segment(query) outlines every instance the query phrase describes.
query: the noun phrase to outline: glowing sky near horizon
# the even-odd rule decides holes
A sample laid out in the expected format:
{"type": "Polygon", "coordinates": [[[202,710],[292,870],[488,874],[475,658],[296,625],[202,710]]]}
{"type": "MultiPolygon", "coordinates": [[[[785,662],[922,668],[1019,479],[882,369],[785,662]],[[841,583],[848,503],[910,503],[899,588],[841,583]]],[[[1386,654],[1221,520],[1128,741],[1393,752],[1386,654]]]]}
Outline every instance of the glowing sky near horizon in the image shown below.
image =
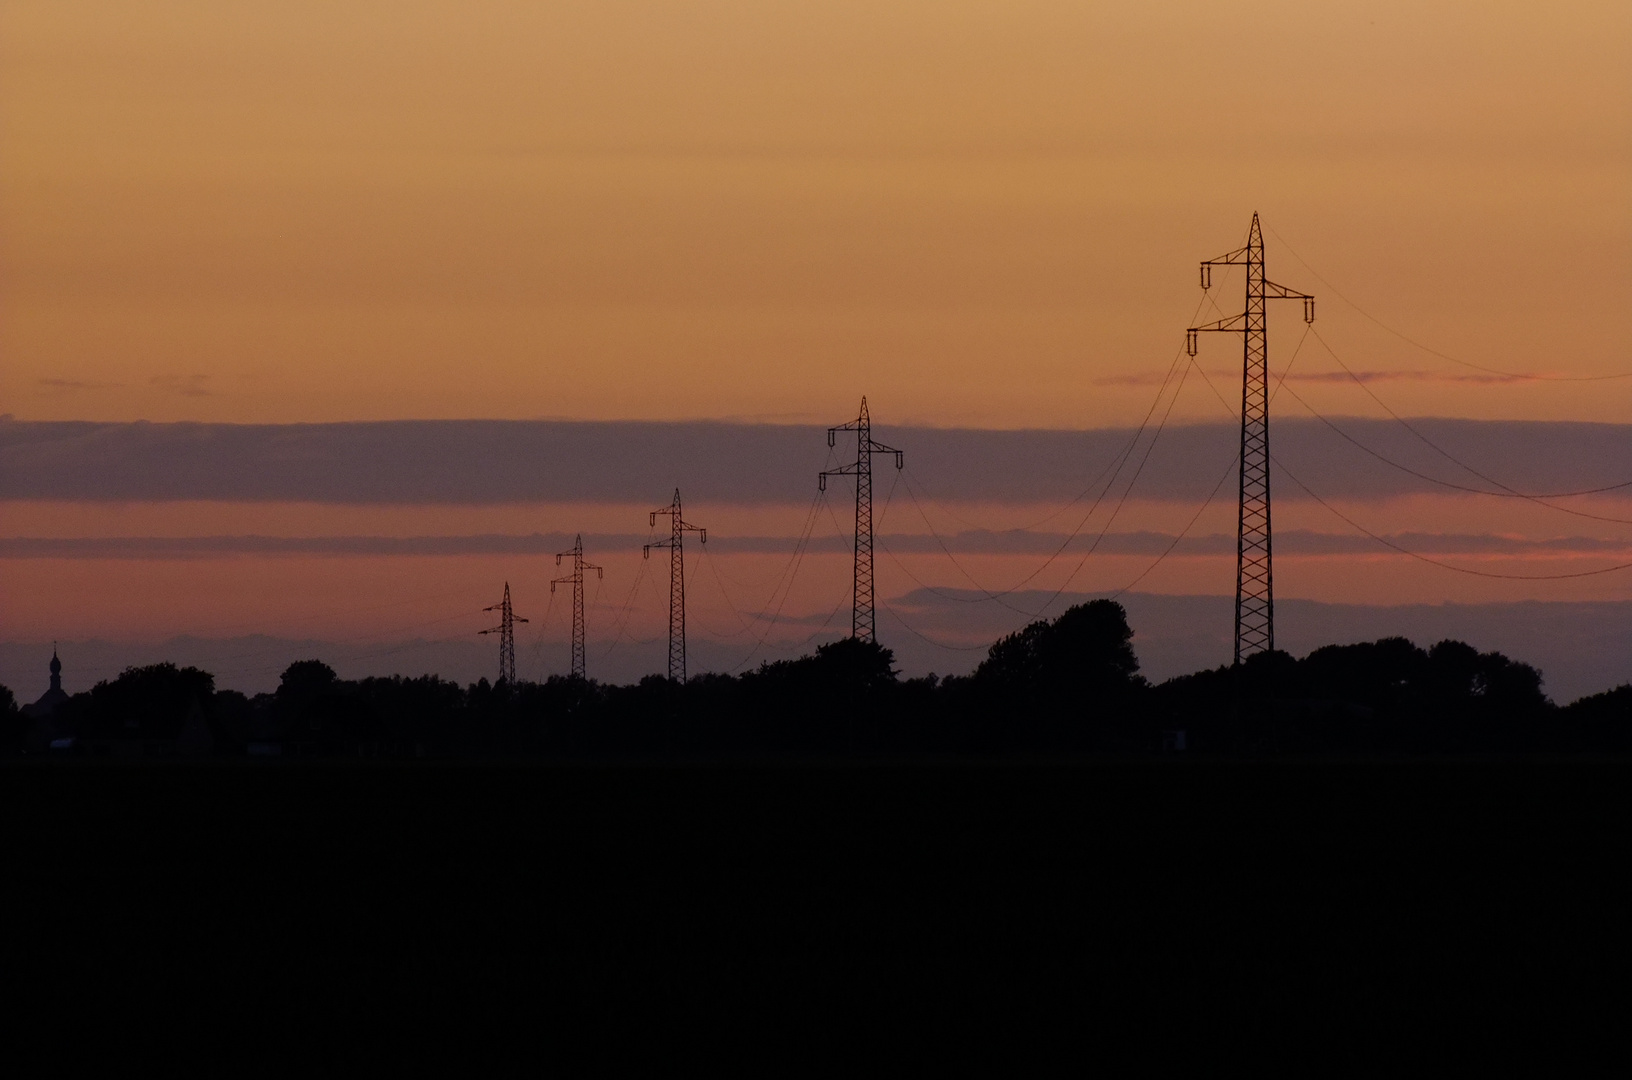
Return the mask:
{"type": "MultiPolygon", "coordinates": [[[[1288,388],[1326,414],[1383,416],[1325,346],[1402,416],[1628,421],[1632,379],[1570,382],[1502,378],[1414,347],[1368,318],[1478,367],[1519,374],[1607,375],[1632,371],[1632,9],[1616,2],[1092,3],[1052,0],[435,2],[7,0],[0,9],[0,407],[16,418],[284,423],[412,418],[741,419],[830,423],[849,418],[866,392],[882,425],[1087,428],[1138,424],[1201,302],[1195,264],[1239,245],[1252,211],[1263,213],[1271,278],[1320,296],[1319,339],[1304,339],[1288,388]]],[[[210,560],[12,559],[0,563],[0,597],[14,636],[220,634],[295,624],[326,634],[398,631],[367,614],[427,578],[462,592],[399,620],[402,633],[450,604],[483,601],[514,564],[490,555],[416,559],[248,556],[210,560]]],[[[432,534],[586,528],[583,508],[350,510],[299,505],[67,503],[0,503],[0,535],[432,534]]],[[[1632,578],[1494,584],[1379,555],[1283,557],[1276,582],[1287,594],[1355,601],[1625,598],[1632,578]]],[[[1527,517],[1454,496],[1344,505],[1377,530],[1543,537],[1626,533],[1527,517]]],[[[1229,592],[1229,558],[1177,558],[1142,586],[1169,592],[1229,592]]],[[[819,556],[789,610],[824,612],[847,575],[842,559],[819,556]]],[[[1172,421],[1220,421],[1229,407],[1193,379],[1172,410],[1172,421]]],[[[1146,560],[1096,558],[1073,588],[1120,587],[1146,560]]],[[[1229,398],[1240,347],[1215,335],[1199,360],[1229,398]]],[[[1135,501],[1118,529],[1168,528],[1190,508],[1135,501]]],[[[1280,370],[1304,331],[1290,306],[1271,321],[1271,364],[1280,370]]],[[[1279,527],[1345,531],[1330,515],[1286,497],[1279,527]]],[[[970,564],[1000,584],[1025,574],[1027,558],[989,555],[970,564]]],[[[906,565],[937,585],[967,585],[953,566],[923,557],[906,565]]],[[[1587,557],[1534,555],[1500,565],[1543,572],[1587,557]]],[[[724,593],[699,600],[701,619],[730,625],[724,593]]],[[[880,564],[884,588],[912,589],[907,567],[880,564]]],[[[1241,282],[1220,277],[1212,299],[1234,311],[1241,282]]],[[[1228,534],[1234,511],[1222,506],[1199,529],[1228,534]]],[[[550,568],[525,564],[535,598],[550,568]]],[[[1604,499],[1607,516],[1632,517],[1625,500],[1604,499]]],[[[773,572],[749,559],[744,582],[773,572]]]]}

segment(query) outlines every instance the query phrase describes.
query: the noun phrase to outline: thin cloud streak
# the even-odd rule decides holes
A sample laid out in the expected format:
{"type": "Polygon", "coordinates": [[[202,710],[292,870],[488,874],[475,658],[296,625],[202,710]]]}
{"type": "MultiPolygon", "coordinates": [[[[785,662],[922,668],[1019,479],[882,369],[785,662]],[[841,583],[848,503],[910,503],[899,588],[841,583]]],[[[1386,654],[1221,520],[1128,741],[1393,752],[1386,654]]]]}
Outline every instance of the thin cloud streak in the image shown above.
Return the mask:
{"type": "MultiPolygon", "coordinates": [[[[817,473],[848,452],[828,450],[825,427],[695,422],[443,421],[269,425],[36,422],[0,422],[0,498],[105,501],[201,500],[416,505],[491,505],[535,502],[616,504],[665,501],[677,485],[689,501],[734,505],[806,505],[815,494],[817,473]]],[[[908,490],[933,501],[1034,505],[1067,502],[1090,490],[1128,445],[1133,433],[1127,429],[1063,430],[948,429],[879,424],[874,435],[906,452],[908,490]]],[[[1632,480],[1632,426],[1589,423],[1414,419],[1415,430],[1491,477],[1521,491],[1583,490],[1632,480]]],[[[1446,489],[1383,464],[1314,419],[1293,417],[1274,421],[1275,455],[1324,498],[1379,499],[1446,489]]],[[[1235,452],[1240,431],[1231,423],[1169,426],[1140,471],[1134,497],[1189,502],[1206,498],[1235,452]]],[[[1483,485],[1392,421],[1347,418],[1336,421],[1347,435],[1403,466],[1463,487],[1483,485]]],[[[878,494],[886,499],[896,472],[881,461],[878,494]]],[[[1133,470],[1118,476],[1118,494],[1133,470]]],[[[1279,496],[1298,498],[1287,484],[1279,496]]]]}
{"type": "MultiPolygon", "coordinates": [[[[1358,370],[1354,372],[1310,372],[1272,373],[1272,382],[1283,380],[1296,383],[1403,382],[1465,384],[1511,384],[1546,377],[1542,374],[1483,374],[1412,370],[1358,370]]],[[[1118,386],[1133,387],[1159,386],[1165,381],[1163,376],[1150,373],[1114,376],[1094,380],[1092,385],[1106,387],[1118,386]]],[[[1218,369],[1209,372],[1209,376],[1226,384],[1240,376],[1238,371],[1218,369]]]]}
{"type": "Polygon", "coordinates": [[[113,382],[98,382],[58,377],[43,377],[36,380],[36,385],[47,393],[64,394],[119,388],[124,384],[113,382]]]}
{"type": "MultiPolygon", "coordinates": [[[[570,548],[577,534],[554,532],[521,535],[280,537],[253,535],[189,537],[0,538],[0,559],[91,559],[176,560],[254,556],[420,557],[427,556],[500,555],[550,556],[570,548]]],[[[1186,537],[1175,545],[1173,534],[1151,531],[1071,535],[1053,532],[968,530],[943,538],[928,533],[878,534],[876,544],[893,555],[1036,555],[1093,550],[1103,555],[1157,555],[1171,550],[1174,556],[1226,556],[1235,554],[1235,537],[1223,534],[1186,537]]],[[[1526,539],[1487,534],[1447,534],[1404,532],[1387,535],[1389,541],[1421,553],[1531,557],[1560,557],[1628,552],[1632,542],[1584,537],[1526,539]]],[[[1385,553],[1368,537],[1286,529],[1276,536],[1277,551],[1284,556],[1317,556],[1385,553]]],[[[715,554],[790,554],[801,545],[795,536],[727,536],[714,533],[705,549],[715,554]]],[[[637,550],[655,538],[642,534],[582,533],[587,550],[608,552],[637,550]]],[[[811,554],[852,554],[849,539],[831,535],[810,537],[802,547],[811,554]]],[[[697,555],[706,550],[694,542],[690,550],[697,555]]]]}

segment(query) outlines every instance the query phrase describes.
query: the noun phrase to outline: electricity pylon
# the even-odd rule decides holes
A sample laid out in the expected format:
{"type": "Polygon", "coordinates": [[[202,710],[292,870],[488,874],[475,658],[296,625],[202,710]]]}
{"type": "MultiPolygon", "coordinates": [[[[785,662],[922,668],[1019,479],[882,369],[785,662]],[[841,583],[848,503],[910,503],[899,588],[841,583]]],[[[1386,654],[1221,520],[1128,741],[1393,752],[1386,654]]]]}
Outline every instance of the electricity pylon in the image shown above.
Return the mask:
{"type": "Polygon", "coordinates": [[[550,584],[552,594],[559,583],[571,583],[573,587],[573,606],[571,652],[571,677],[585,679],[585,625],[584,602],[584,571],[593,569],[600,578],[604,578],[604,568],[585,562],[581,534],[577,534],[573,548],[568,551],[556,554],[556,565],[560,565],[563,557],[571,556],[573,560],[573,570],[570,576],[552,580],[550,584]]]}
{"type": "Polygon", "coordinates": [[[652,548],[666,548],[670,551],[671,571],[668,672],[669,680],[683,685],[687,677],[685,630],[684,568],[682,540],[685,531],[697,531],[700,535],[700,541],[706,545],[706,529],[686,523],[683,519],[680,491],[676,488],[672,503],[649,513],[649,526],[655,526],[655,519],[660,513],[671,516],[671,536],[669,540],[656,542],[643,546],[643,558],[648,558],[652,548]]]}
{"type": "Polygon", "coordinates": [[[477,632],[481,635],[496,633],[500,634],[500,680],[513,686],[516,682],[514,636],[514,622],[526,623],[530,620],[513,615],[509,585],[505,582],[502,603],[484,608],[483,612],[500,611],[500,626],[477,632]]]}
{"type": "Polygon", "coordinates": [[[875,454],[894,454],[897,470],[903,468],[903,452],[874,441],[871,437],[868,407],[864,396],[857,420],[828,429],[828,446],[836,446],[836,432],[854,430],[857,434],[857,458],[855,463],[819,473],[819,490],[825,491],[827,476],[843,475],[856,477],[856,513],[853,582],[853,637],[871,642],[876,641],[874,610],[872,477],[871,457],[875,454]]]}
{"type": "Polygon", "coordinates": [[[1243,265],[1247,268],[1245,312],[1187,330],[1187,354],[1196,356],[1199,332],[1241,332],[1244,341],[1239,473],[1237,589],[1236,593],[1234,663],[1239,664],[1250,654],[1274,649],[1269,438],[1269,393],[1267,359],[1266,303],[1268,299],[1302,299],[1306,324],[1314,320],[1314,297],[1267,281],[1264,271],[1264,248],[1258,214],[1254,213],[1245,247],[1200,264],[1201,287],[1209,290],[1213,265],[1243,265]]]}

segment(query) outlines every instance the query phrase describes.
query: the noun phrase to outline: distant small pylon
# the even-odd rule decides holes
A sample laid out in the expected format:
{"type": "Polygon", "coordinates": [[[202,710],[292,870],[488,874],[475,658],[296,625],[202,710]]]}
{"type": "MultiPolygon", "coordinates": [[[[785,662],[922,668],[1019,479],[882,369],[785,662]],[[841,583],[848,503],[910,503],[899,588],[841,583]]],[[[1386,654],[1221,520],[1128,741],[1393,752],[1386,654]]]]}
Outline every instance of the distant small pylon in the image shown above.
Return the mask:
{"type": "Polygon", "coordinates": [[[684,565],[682,540],[685,531],[699,532],[701,542],[706,544],[707,534],[705,529],[683,521],[680,491],[676,488],[671,505],[651,512],[649,516],[649,526],[655,526],[655,519],[660,513],[671,516],[671,536],[669,540],[656,542],[643,546],[643,557],[649,558],[651,548],[666,548],[670,551],[671,573],[668,676],[671,681],[684,684],[687,677],[685,630],[684,565]]]}
{"type": "Polygon", "coordinates": [[[498,604],[484,608],[483,612],[500,611],[500,626],[477,632],[481,635],[496,633],[500,634],[500,680],[514,686],[516,679],[514,639],[514,622],[529,622],[526,618],[514,616],[511,603],[510,589],[507,581],[504,587],[503,600],[498,604]]]}
{"type": "Polygon", "coordinates": [[[552,594],[557,584],[570,582],[573,587],[573,608],[571,654],[571,676],[580,679],[586,678],[585,661],[584,570],[593,569],[599,577],[604,577],[604,568],[585,562],[581,533],[575,537],[574,547],[568,551],[556,554],[556,565],[560,565],[563,557],[571,556],[573,560],[573,572],[569,576],[552,580],[550,584],[552,594]]]}
{"type": "Polygon", "coordinates": [[[856,495],[853,588],[853,637],[871,642],[876,641],[874,598],[872,486],[872,455],[893,453],[897,470],[903,467],[903,452],[874,441],[871,437],[870,418],[866,398],[862,398],[858,419],[828,429],[828,446],[835,447],[837,431],[855,431],[857,435],[857,457],[855,463],[819,473],[819,490],[825,491],[827,477],[837,475],[854,476],[856,484],[856,495]]]}

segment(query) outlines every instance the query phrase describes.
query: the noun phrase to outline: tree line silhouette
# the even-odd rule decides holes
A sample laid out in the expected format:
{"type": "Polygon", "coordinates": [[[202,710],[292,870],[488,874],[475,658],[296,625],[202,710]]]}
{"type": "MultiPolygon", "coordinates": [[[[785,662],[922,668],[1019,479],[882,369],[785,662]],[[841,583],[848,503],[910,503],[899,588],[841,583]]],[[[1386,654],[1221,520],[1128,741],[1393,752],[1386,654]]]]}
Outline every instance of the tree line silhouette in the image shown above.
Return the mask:
{"type": "Polygon", "coordinates": [[[971,757],[1106,754],[1275,755],[1622,753],[1632,750],[1632,684],[1558,707],[1543,694],[1541,673],[1528,665],[1448,639],[1426,650],[1403,638],[1322,647],[1300,660],[1280,651],[1154,684],[1141,677],[1124,608],[1113,601],[1095,599],[996,641],[970,676],[900,678],[889,649],[853,637],[832,642],[799,659],[768,662],[743,675],[702,674],[681,685],[655,675],[626,686],[555,676],[543,682],[457,684],[435,676],[344,679],[316,658],[290,664],[274,693],[251,696],[216,688],[210,672],[166,663],[130,669],[66,700],[45,720],[20,713],[10,690],[0,686],[0,747],[4,752],[139,756],[366,757],[532,757],[643,760],[797,757],[943,756],[971,757]]]}

